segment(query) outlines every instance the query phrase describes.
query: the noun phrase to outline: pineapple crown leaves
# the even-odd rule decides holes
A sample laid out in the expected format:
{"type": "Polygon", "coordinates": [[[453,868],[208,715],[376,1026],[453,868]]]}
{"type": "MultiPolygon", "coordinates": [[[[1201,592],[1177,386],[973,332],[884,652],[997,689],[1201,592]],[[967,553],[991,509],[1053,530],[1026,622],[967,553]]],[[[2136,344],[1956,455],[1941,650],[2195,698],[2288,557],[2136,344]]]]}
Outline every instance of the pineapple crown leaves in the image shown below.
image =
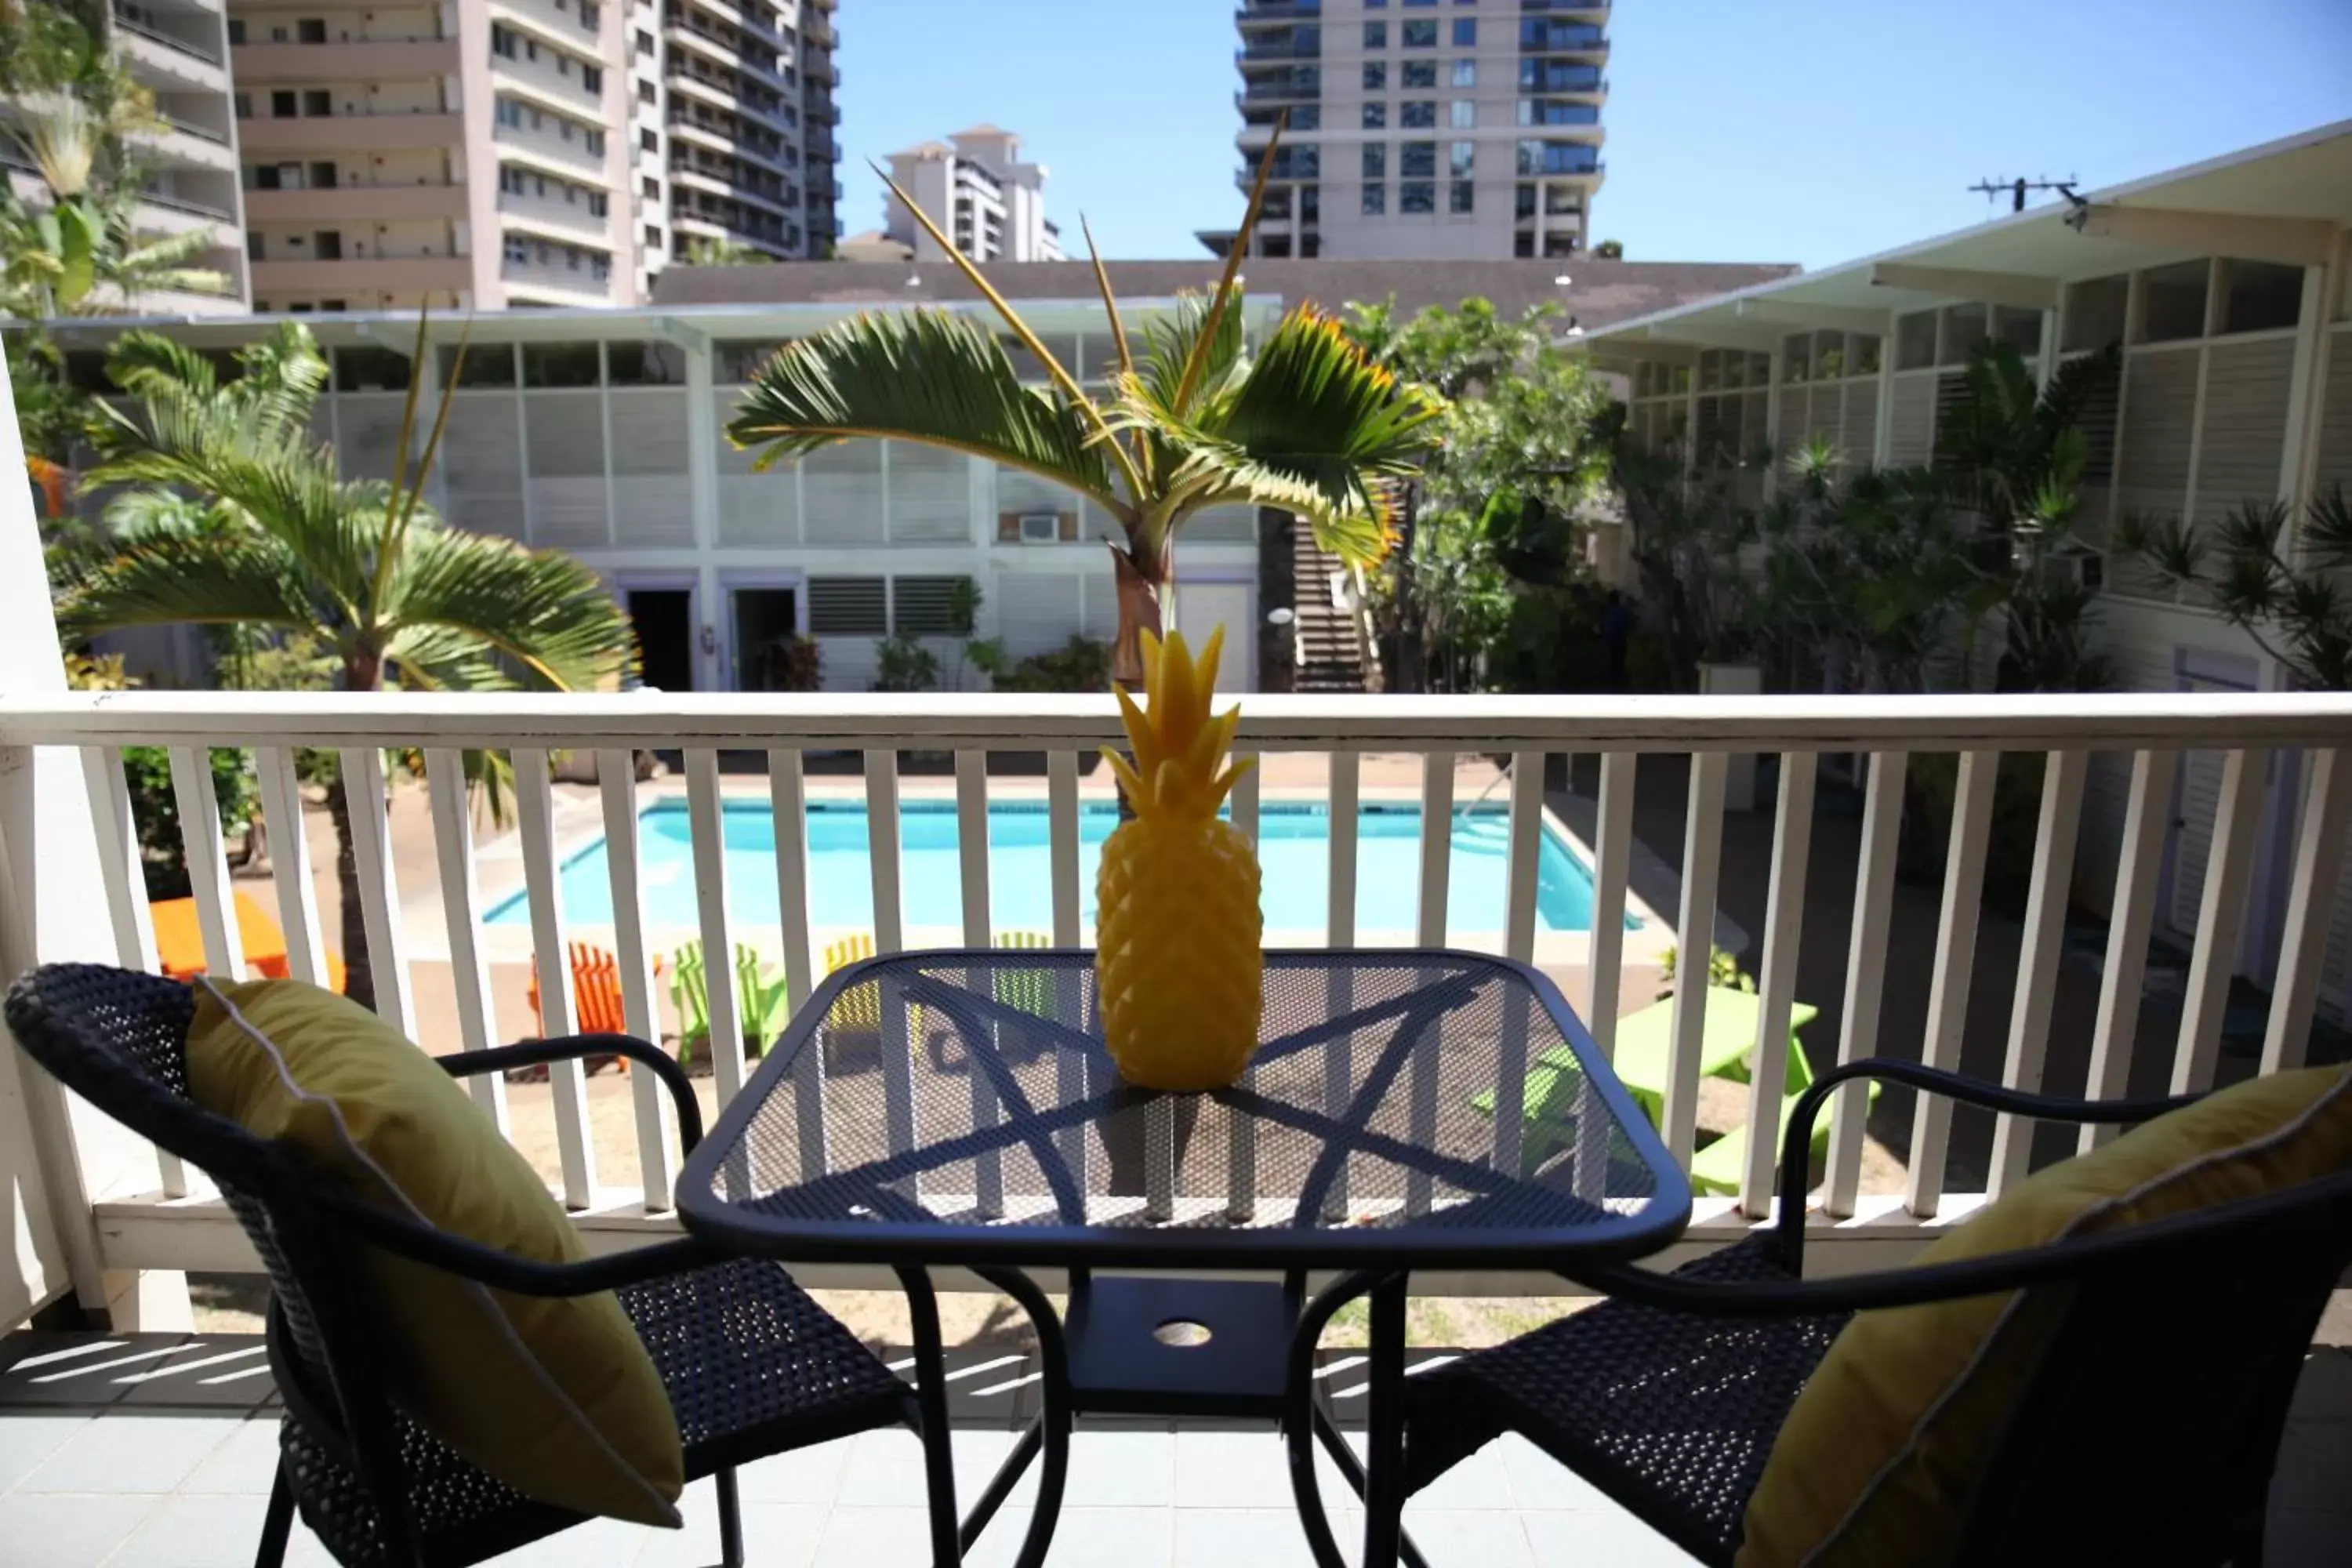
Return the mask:
{"type": "Polygon", "coordinates": [[[1132,763],[1107,746],[1102,753],[1118,778],[1139,818],[1167,817],[1204,821],[1212,817],[1252,760],[1223,765],[1240,719],[1238,706],[1213,719],[1209,712],[1224,631],[1221,626],[1212,633],[1196,660],[1180,632],[1171,632],[1164,643],[1147,631],[1141,638],[1149,710],[1139,706],[1125,688],[1114,688],[1134,757],[1132,763]]]}

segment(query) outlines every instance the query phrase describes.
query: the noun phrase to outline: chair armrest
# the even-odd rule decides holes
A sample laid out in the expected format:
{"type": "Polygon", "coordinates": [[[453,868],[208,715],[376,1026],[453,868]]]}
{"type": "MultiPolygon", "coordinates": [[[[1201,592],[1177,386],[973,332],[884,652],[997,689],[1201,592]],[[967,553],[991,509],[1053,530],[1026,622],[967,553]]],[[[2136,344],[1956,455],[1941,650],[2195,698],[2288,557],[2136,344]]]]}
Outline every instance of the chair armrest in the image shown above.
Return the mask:
{"type": "Polygon", "coordinates": [[[606,1290],[726,1260],[725,1256],[696,1237],[687,1237],[571,1263],[545,1263],[513,1257],[378,1205],[331,1185],[320,1193],[320,1203],[348,1223],[359,1238],[399,1256],[498,1289],[534,1297],[569,1297],[606,1290]]]}
{"type": "Polygon", "coordinates": [[[2177,1279],[2185,1268],[2214,1268],[2237,1257],[2289,1245],[2325,1259],[2328,1247],[2352,1244],[2352,1171],[2344,1171],[2297,1187],[2114,1230],[1971,1258],[1816,1280],[1706,1282],[1618,1263],[1558,1263],[1553,1270],[1575,1283],[1656,1310],[1714,1317],[1775,1318],[1869,1310],[1996,1293],[2123,1272],[2177,1279]]]}
{"type": "Polygon", "coordinates": [[[1800,1275],[1806,1206],[1804,1203],[1813,1126],[1822,1107],[1842,1084],[1856,1079],[1891,1081],[1984,1109],[2040,1119],[2086,1123],[2145,1121],[2193,1102],[2199,1096],[2089,1101],[2051,1097],[1995,1085],[1909,1061],[1874,1057],[1840,1065],[1819,1076],[1799,1099],[1784,1129],[1780,1163],[1780,1205],[1776,1232],[1778,1250],[1792,1275],[1800,1275]]]}
{"type": "Polygon", "coordinates": [[[440,1056],[435,1058],[451,1077],[460,1077],[594,1056],[621,1055],[652,1070],[667,1089],[678,1119],[682,1152],[690,1154],[702,1138],[701,1112],[688,1077],[676,1060],[657,1047],[631,1036],[614,1034],[582,1034],[488,1049],[440,1056]]]}

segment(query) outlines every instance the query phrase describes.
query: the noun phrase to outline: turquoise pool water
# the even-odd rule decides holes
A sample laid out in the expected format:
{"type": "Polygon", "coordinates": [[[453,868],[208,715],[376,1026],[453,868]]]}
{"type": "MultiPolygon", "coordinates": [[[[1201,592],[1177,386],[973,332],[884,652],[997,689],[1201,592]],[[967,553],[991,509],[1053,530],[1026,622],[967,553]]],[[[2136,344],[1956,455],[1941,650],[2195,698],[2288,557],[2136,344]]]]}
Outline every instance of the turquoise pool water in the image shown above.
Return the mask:
{"type": "MultiPolygon", "coordinates": [[[[1320,931],[1326,928],[1329,820],[1325,805],[1267,801],[1259,807],[1264,914],[1269,931],[1320,931]]],[[[1415,921],[1422,820],[1417,803],[1367,803],[1358,813],[1357,928],[1364,936],[1410,934],[1415,921]]],[[[867,811],[861,801],[810,801],[806,816],[813,924],[867,928],[873,924],[867,811]]],[[[991,911],[995,929],[1052,930],[1047,813],[1044,803],[995,802],[989,808],[991,911]]],[[[961,921],[958,819],[951,801],[901,803],[902,917],[907,927],[960,927],[961,921]]],[[[1448,893],[1448,927],[1453,934],[1500,931],[1504,923],[1508,824],[1500,804],[1454,814],[1448,893]]],[[[698,917],[688,810],[683,801],[664,801],[640,812],[642,881],[650,924],[693,927],[698,917]]],[[[723,813],[730,921],[773,927],[779,920],[772,807],[762,801],[728,803],[723,813]]],[[[1539,840],[1538,929],[1583,932],[1591,925],[1593,889],[1588,866],[1548,828],[1539,840]]],[[[606,848],[602,839],[573,855],[561,869],[566,919],[584,924],[610,924],[613,908],[606,848]]],[[[1116,807],[1108,802],[1081,805],[1079,869],[1085,921],[1095,920],[1095,880],[1102,844],[1118,824],[1116,807]]],[[[519,891],[488,912],[493,924],[528,921],[527,896],[519,891]]]]}

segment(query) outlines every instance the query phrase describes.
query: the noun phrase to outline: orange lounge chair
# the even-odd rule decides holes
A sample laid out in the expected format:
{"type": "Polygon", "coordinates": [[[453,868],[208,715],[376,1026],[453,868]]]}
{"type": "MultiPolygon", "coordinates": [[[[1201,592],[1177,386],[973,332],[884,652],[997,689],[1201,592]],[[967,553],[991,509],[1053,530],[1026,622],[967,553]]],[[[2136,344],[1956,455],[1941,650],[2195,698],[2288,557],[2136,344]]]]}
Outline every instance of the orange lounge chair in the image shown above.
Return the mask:
{"type": "MultiPolygon", "coordinates": [[[[592,943],[574,941],[568,945],[577,1016],[576,1028],[579,1033],[628,1034],[617,959],[612,952],[592,943]]],[[[537,968],[534,962],[528,994],[536,1034],[545,1035],[537,968]]],[[[612,1058],[619,1061],[623,1071],[626,1072],[626,1058],[612,1058]]],[[[660,973],[660,960],[655,959],[655,973],[660,973]]]]}
{"type": "MultiPolygon", "coordinates": [[[[207,972],[200,921],[194,897],[152,901],[149,911],[161,966],[165,976],[184,982],[207,972]]],[[[290,978],[288,943],[275,918],[248,893],[240,889],[232,894],[242,958],[248,972],[262,978],[290,978]]],[[[338,953],[325,954],[330,986],[339,994],[345,990],[347,970],[338,953]]]]}

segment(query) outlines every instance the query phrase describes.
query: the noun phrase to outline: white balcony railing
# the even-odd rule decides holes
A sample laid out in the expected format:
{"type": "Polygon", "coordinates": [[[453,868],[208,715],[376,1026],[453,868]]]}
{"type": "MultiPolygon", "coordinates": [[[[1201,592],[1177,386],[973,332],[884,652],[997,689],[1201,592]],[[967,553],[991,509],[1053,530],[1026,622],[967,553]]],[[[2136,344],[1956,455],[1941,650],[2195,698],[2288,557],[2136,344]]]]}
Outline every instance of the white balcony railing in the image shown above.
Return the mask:
{"type": "MultiPolygon", "coordinates": [[[[1505,891],[1488,933],[1449,930],[1447,835],[1423,836],[1416,885],[1396,887],[1398,940],[1486,946],[1536,962],[1546,759],[1597,753],[1599,787],[1585,843],[1594,906],[1573,1002],[1605,1051],[1612,1046],[1626,965],[1637,761],[1664,755],[1689,763],[1677,909],[1655,917],[1685,955],[1708,952],[1717,927],[1727,773],[1742,755],[1779,754],[1769,900],[1755,959],[1762,1012],[1747,1092],[1747,1157],[1737,1196],[1702,1201],[1688,1245],[1720,1244],[1772,1213],[1776,1130],[1807,898],[1817,773],[1824,755],[1853,756],[1864,779],[1837,1060],[1878,1053],[1905,779],[1911,753],[1960,753],[1923,1035],[1885,1043],[1894,1053],[1954,1068],[1968,1013],[2000,752],[2046,753],[2002,1079],[2014,1087],[2042,1086],[2087,773],[2097,754],[2129,776],[2120,859],[2088,1060],[2088,1093],[2118,1094],[2146,1041],[2140,999],[2181,752],[2222,752],[2200,919],[2165,1074],[2177,1091],[2213,1083],[2274,756],[2300,752],[2302,791],[2281,791],[2286,891],[2261,1073],[2302,1064],[2325,961],[2352,792],[2352,696],[2144,694],[2113,696],[1790,699],[1252,697],[1244,700],[1238,750],[1328,756],[1327,924],[1307,940],[1358,942],[1359,815],[1368,753],[1416,755],[1421,821],[1451,819],[1458,757],[1508,756],[1505,891]]],[[[121,748],[168,747],[205,947],[214,973],[238,973],[233,903],[203,747],[249,748],[270,829],[276,907],[297,977],[325,973],[320,923],[295,784],[294,747],[335,750],[352,789],[357,866],[379,1013],[414,1035],[420,1005],[409,956],[412,935],[446,948],[459,1043],[476,1050],[497,1043],[484,902],[460,758],[466,749],[504,749],[513,761],[530,952],[541,976],[562,975],[579,916],[565,909],[551,754],[594,755],[609,868],[611,927],[630,1027],[651,1037],[656,1016],[634,751],[683,751],[695,915],[690,931],[713,953],[751,938],[782,957],[791,996],[809,996],[815,975],[803,755],[853,752],[863,765],[847,787],[877,823],[899,819],[901,752],[953,752],[961,920],[957,930],[909,929],[898,834],[876,834],[869,865],[876,946],[990,942],[989,752],[1044,752],[1053,940],[1081,943],[1080,758],[1120,736],[1108,700],[1010,696],[723,696],[640,693],[572,698],[111,693],[0,697],[0,785],[31,774],[46,748],[74,755],[98,824],[103,896],[120,963],[152,968],[155,952],[127,806],[121,748]],[[729,908],[720,752],[761,753],[775,823],[776,922],[752,929],[729,908]],[[423,752],[439,877],[439,933],[406,929],[383,787],[385,747],[423,752]]],[[[1910,1128],[1906,1191],[1861,1194],[1865,1104],[1857,1090],[1836,1104],[1819,1219],[1832,1268],[1888,1261],[1986,1198],[1942,1191],[1949,1126],[1943,1103],[1923,1102],[1910,1128]]],[[[556,1184],[596,1247],[627,1246],[667,1226],[676,1158],[650,1075],[634,1077],[635,1169],[601,1161],[577,1069],[558,1066],[550,1090],[556,1184]]],[[[168,1165],[161,1192],[97,1205],[91,1227],[108,1269],[253,1268],[255,1260],[225,1210],[168,1165]]],[[[1678,992],[1661,1121],[1667,1146],[1685,1162],[1693,1154],[1704,1018],[1678,992]]],[[[49,844],[38,808],[0,812],[0,866],[39,864],[49,844]]],[[[2032,1127],[2000,1119],[1984,1184],[1993,1194],[2024,1173],[2032,1127]]],[[[712,1038],[739,1038],[740,1006],[730,965],[708,966],[712,1038]]],[[[719,1048],[712,1088],[721,1105],[742,1087],[744,1062],[719,1048]]],[[[1254,773],[1234,797],[1235,821],[1255,834],[1262,794],[1254,773]]],[[[511,1129],[504,1084],[468,1080],[501,1129],[511,1129]]],[[[573,999],[558,984],[546,1003],[549,1032],[570,1028],[573,999]]],[[[1498,1279],[1454,1282],[1467,1289],[1547,1289],[1498,1279]]]]}

